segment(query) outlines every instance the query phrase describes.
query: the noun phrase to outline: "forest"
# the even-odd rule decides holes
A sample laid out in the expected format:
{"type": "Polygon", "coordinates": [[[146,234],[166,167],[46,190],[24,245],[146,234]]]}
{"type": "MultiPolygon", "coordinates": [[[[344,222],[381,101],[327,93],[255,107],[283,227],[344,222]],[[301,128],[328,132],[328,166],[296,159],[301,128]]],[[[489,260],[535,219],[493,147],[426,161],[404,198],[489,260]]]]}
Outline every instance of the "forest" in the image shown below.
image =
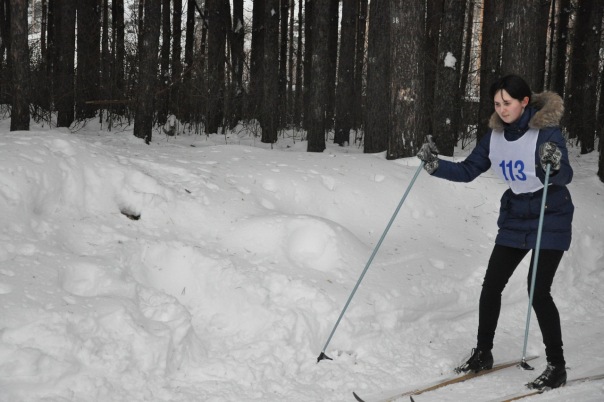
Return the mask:
{"type": "Polygon", "coordinates": [[[327,140],[343,146],[359,146],[367,153],[385,152],[387,160],[414,156],[427,134],[434,134],[442,154],[452,156],[455,146],[471,146],[487,132],[487,121],[494,108],[487,89],[496,78],[511,72],[525,77],[534,92],[553,91],[563,96],[566,109],[562,125],[570,147],[579,147],[581,155],[599,151],[598,177],[604,182],[604,162],[601,139],[604,128],[604,75],[603,0],[408,0],[404,1],[334,0],[0,0],[0,115],[11,118],[11,131],[29,130],[31,119],[69,128],[91,119],[99,119],[108,129],[133,123],[133,134],[149,144],[156,134],[176,135],[186,131],[202,134],[222,133],[244,124],[265,143],[274,143],[289,130],[300,132],[309,152],[324,152],[327,140]]]}

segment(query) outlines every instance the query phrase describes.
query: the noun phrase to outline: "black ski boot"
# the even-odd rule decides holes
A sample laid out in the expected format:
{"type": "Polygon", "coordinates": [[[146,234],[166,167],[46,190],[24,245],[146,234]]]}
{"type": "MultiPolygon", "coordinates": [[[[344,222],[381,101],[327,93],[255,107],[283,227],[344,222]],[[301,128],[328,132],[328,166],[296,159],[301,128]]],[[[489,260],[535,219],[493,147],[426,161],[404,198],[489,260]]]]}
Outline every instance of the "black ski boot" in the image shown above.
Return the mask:
{"type": "Polygon", "coordinates": [[[541,390],[546,388],[550,389],[557,388],[566,384],[567,376],[566,369],[564,364],[560,365],[555,365],[548,363],[546,368],[544,372],[538,377],[533,381],[527,384],[528,389],[536,389],[541,390]]]}
{"type": "Polygon", "coordinates": [[[471,371],[477,373],[483,370],[490,370],[493,366],[493,357],[491,351],[484,351],[474,348],[472,351],[471,357],[463,364],[455,369],[455,373],[465,373],[471,371]]]}

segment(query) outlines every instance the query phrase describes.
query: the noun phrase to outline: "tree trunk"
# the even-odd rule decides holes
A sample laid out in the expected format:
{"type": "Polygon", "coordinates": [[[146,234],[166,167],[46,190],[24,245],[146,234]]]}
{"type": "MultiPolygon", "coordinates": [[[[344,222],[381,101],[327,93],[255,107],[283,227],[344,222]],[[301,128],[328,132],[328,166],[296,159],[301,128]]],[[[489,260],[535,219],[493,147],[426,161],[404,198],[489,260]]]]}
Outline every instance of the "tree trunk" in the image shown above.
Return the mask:
{"type": "Polygon", "coordinates": [[[139,79],[137,91],[137,97],[133,135],[144,140],[148,145],[152,139],[152,134],[154,107],[154,101],[156,89],[158,62],[158,53],[161,17],[161,0],[145,0],[143,26],[139,40],[139,47],[140,51],[139,60],[139,79]]]}
{"type": "Polygon", "coordinates": [[[436,67],[436,79],[433,103],[435,111],[432,116],[432,131],[437,138],[439,151],[444,155],[453,156],[454,148],[457,142],[461,119],[462,104],[461,100],[462,92],[460,86],[462,59],[463,32],[465,16],[465,6],[460,5],[458,0],[445,0],[443,4],[441,24],[440,30],[444,33],[438,43],[438,55],[436,67]]]}
{"type": "Polygon", "coordinates": [[[329,9],[332,0],[318,0],[313,2],[312,49],[312,77],[309,90],[309,122],[307,152],[323,152],[325,148],[326,110],[327,106],[329,86],[328,84],[330,63],[329,56],[329,33],[330,15],[325,11],[329,9]]]}
{"type": "Polygon", "coordinates": [[[357,11],[357,0],[343,0],[341,28],[341,35],[337,85],[336,92],[336,106],[335,127],[334,142],[342,146],[350,142],[350,131],[352,126],[353,114],[353,100],[355,96],[354,92],[355,42],[357,11]]]}
{"type": "Polygon", "coordinates": [[[265,25],[264,44],[264,56],[263,69],[264,73],[263,102],[263,107],[261,124],[262,128],[262,134],[261,141],[264,143],[273,143],[277,141],[277,134],[278,130],[280,109],[278,104],[280,87],[279,82],[279,0],[266,0],[264,20],[265,25]]]}
{"type": "Polygon", "coordinates": [[[10,47],[10,56],[12,68],[12,105],[10,131],[25,130],[29,130],[30,119],[29,110],[29,57],[28,34],[28,21],[27,16],[28,4],[28,0],[15,0],[11,2],[10,13],[11,44],[10,47]]]}
{"type": "Polygon", "coordinates": [[[354,109],[352,127],[357,130],[363,126],[363,118],[364,114],[363,109],[364,105],[363,104],[364,95],[363,90],[363,83],[365,60],[367,21],[368,0],[357,0],[358,4],[356,41],[355,50],[355,66],[354,89],[353,107],[354,109]]]}
{"type": "Polygon", "coordinates": [[[181,78],[182,72],[182,64],[181,60],[182,52],[182,47],[181,43],[182,39],[182,0],[173,0],[172,27],[172,42],[171,87],[169,96],[170,102],[168,109],[177,116],[181,116],[180,107],[181,78]]]}
{"type": "Polygon", "coordinates": [[[441,134],[432,125],[435,119],[437,119],[440,112],[435,103],[435,88],[437,77],[437,65],[439,61],[439,42],[444,10],[444,0],[429,0],[426,2],[427,10],[426,38],[426,56],[425,71],[426,93],[426,112],[429,118],[427,131],[430,133],[441,134]]]}
{"type": "Polygon", "coordinates": [[[335,100],[336,76],[338,53],[338,42],[339,0],[332,0],[329,4],[329,18],[328,51],[328,58],[329,62],[328,67],[326,88],[327,92],[326,107],[326,117],[325,122],[326,126],[326,130],[332,129],[334,126],[335,100]]]}
{"type": "Polygon", "coordinates": [[[424,79],[425,41],[425,2],[421,0],[415,0],[402,3],[395,1],[390,1],[391,21],[390,29],[391,55],[391,79],[392,85],[390,93],[391,105],[390,109],[392,126],[388,139],[387,159],[396,159],[415,155],[424,140],[426,130],[425,107],[425,83],[424,79]]]}
{"type": "Polygon", "coordinates": [[[56,44],[58,57],[56,67],[56,75],[55,96],[58,113],[57,118],[57,127],[68,127],[74,122],[74,78],[75,72],[74,68],[75,46],[76,4],[75,0],[62,0],[55,3],[57,13],[55,15],[57,22],[57,40],[56,44]]]}
{"type": "Polygon", "coordinates": [[[498,0],[484,0],[482,35],[480,63],[480,97],[478,115],[477,142],[485,135],[488,129],[488,121],[491,115],[494,111],[493,104],[494,100],[490,97],[489,90],[491,85],[501,74],[500,60],[501,58],[501,44],[503,32],[503,4],[505,3],[498,0]]]}
{"type": "Polygon", "coordinates": [[[265,23],[264,19],[265,13],[265,0],[254,0],[253,5],[252,36],[251,43],[250,70],[250,81],[249,108],[248,117],[260,119],[261,106],[263,103],[263,69],[264,51],[265,23]]]}
{"type": "Polygon", "coordinates": [[[389,32],[390,20],[390,0],[373,2],[370,10],[368,40],[367,85],[364,149],[364,153],[374,153],[386,151],[388,145],[388,137],[391,129],[390,112],[390,97],[386,95],[390,93],[390,36],[389,32]]]}
{"type": "Polygon", "coordinates": [[[288,36],[289,0],[280,0],[280,33],[279,56],[278,87],[278,99],[279,117],[278,128],[284,128],[287,124],[287,111],[288,107],[287,86],[287,60],[288,36]]]}
{"type": "Polygon", "coordinates": [[[207,60],[208,66],[208,109],[206,133],[208,134],[217,133],[222,124],[224,113],[224,104],[225,66],[226,56],[225,52],[226,34],[226,29],[227,25],[225,20],[231,16],[225,14],[225,8],[223,3],[229,0],[207,0],[206,5],[208,12],[208,56],[207,60]]]}
{"type": "MultiPolygon", "coordinates": [[[[123,99],[125,95],[124,80],[125,46],[125,34],[124,11],[124,0],[113,0],[112,5],[112,31],[113,45],[111,69],[111,77],[112,81],[111,88],[111,98],[116,99],[123,99]]],[[[111,108],[120,114],[124,113],[125,107],[122,103],[111,108]]]]}
{"type": "Polygon", "coordinates": [[[518,74],[524,78],[535,92],[541,92],[544,87],[546,43],[547,37],[547,22],[550,0],[542,1],[506,0],[504,6],[505,24],[506,28],[503,32],[502,65],[502,74],[518,74]]]}
{"type": "Polygon", "coordinates": [[[305,16],[304,35],[305,41],[303,69],[304,80],[303,97],[303,128],[308,131],[310,130],[311,118],[311,102],[310,97],[312,81],[312,65],[313,43],[312,34],[313,36],[313,25],[315,2],[309,0],[305,0],[305,16]]]}
{"type": "Polygon", "coordinates": [[[289,24],[288,51],[288,68],[287,91],[287,103],[286,122],[288,125],[292,123],[292,119],[294,114],[294,98],[293,94],[294,72],[294,66],[293,62],[294,58],[294,30],[295,0],[287,0],[291,2],[289,6],[290,12],[289,24]]]}
{"type": "Polygon", "coordinates": [[[298,9],[298,35],[296,55],[296,74],[295,97],[295,101],[293,117],[293,122],[295,126],[300,127],[302,122],[303,98],[303,88],[305,84],[302,79],[303,65],[303,45],[302,38],[305,17],[303,13],[303,8],[304,0],[299,0],[298,9]]]}
{"type": "Polygon", "coordinates": [[[78,2],[77,7],[77,25],[78,29],[77,42],[77,66],[76,107],[76,118],[81,119],[92,118],[96,116],[97,108],[95,105],[86,103],[88,101],[99,100],[100,71],[99,67],[101,59],[100,50],[101,29],[100,0],[90,0],[85,2],[78,2]]]}
{"type": "Polygon", "coordinates": [[[162,0],[161,21],[161,35],[160,66],[159,83],[158,88],[160,93],[156,100],[157,114],[157,118],[159,126],[164,126],[167,121],[167,116],[169,112],[168,105],[170,101],[169,96],[170,70],[171,32],[171,12],[170,8],[171,0],[162,0]]]}
{"type": "Polygon", "coordinates": [[[571,60],[570,82],[572,83],[567,100],[567,105],[570,111],[569,130],[572,138],[577,138],[581,146],[581,154],[593,152],[595,145],[595,137],[597,126],[596,122],[597,116],[597,96],[596,98],[598,76],[600,41],[602,30],[602,24],[603,6],[598,2],[586,0],[579,2],[577,13],[571,60]]]}
{"type": "Polygon", "coordinates": [[[243,0],[233,0],[233,31],[231,45],[231,55],[233,71],[233,106],[232,110],[233,118],[231,124],[233,126],[243,118],[243,99],[244,93],[243,80],[244,58],[245,57],[244,50],[245,29],[244,28],[244,4],[243,0]]]}
{"type": "Polygon", "coordinates": [[[566,71],[568,63],[567,50],[569,43],[569,25],[571,10],[571,0],[559,0],[555,1],[557,13],[557,20],[555,32],[555,50],[551,60],[552,72],[550,79],[551,84],[550,89],[563,96],[565,95],[566,71]]]}

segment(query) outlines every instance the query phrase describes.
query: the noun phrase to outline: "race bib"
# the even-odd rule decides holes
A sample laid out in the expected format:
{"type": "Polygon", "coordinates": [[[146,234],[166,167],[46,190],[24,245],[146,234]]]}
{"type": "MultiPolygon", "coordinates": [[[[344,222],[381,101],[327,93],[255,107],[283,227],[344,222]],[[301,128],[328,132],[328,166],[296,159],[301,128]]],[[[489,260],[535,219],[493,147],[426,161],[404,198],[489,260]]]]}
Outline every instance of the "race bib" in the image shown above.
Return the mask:
{"type": "Polygon", "coordinates": [[[530,193],[537,191],[543,188],[543,184],[536,174],[535,151],[539,130],[535,129],[529,129],[524,135],[515,141],[506,141],[503,130],[493,130],[491,135],[489,157],[491,161],[491,166],[496,175],[506,182],[510,188],[515,194],[530,193]]]}

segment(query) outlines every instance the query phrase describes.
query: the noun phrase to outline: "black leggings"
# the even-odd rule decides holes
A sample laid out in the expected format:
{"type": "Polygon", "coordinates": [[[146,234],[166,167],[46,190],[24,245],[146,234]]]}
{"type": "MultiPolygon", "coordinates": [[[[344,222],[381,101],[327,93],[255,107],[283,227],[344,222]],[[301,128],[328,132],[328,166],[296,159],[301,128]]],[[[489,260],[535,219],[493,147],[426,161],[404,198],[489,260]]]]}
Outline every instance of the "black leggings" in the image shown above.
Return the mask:
{"type": "MultiPolygon", "coordinates": [[[[479,315],[479,324],[477,340],[477,348],[483,350],[491,350],[500,313],[502,292],[511,276],[529,250],[513,248],[499,245],[495,245],[489,261],[480,298],[479,315]]],[[[564,251],[541,249],[539,255],[533,302],[533,306],[542,334],[548,362],[554,364],[565,364],[563,353],[563,346],[559,313],[550,293],[552,282],[564,251]]],[[[527,286],[530,293],[534,253],[533,250],[527,281],[527,286]]]]}

